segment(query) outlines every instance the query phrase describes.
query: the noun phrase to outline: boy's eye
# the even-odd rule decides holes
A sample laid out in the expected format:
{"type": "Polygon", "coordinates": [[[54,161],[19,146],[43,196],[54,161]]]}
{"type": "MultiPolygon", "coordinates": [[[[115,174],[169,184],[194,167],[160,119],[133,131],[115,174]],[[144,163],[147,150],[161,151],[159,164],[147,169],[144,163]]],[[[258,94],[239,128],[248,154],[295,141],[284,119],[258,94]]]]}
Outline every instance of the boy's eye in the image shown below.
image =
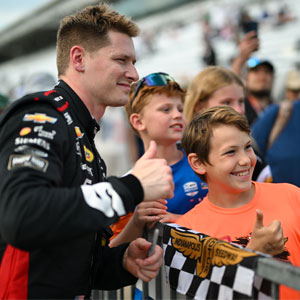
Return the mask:
{"type": "Polygon", "coordinates": [[[246,148],[247,150],[252,149],[252,145],[250,144],[246,146],[246,148]]]}
{"type": "Polygon", "coordinates": [[[168,112],[170,110],[169,107],[163,107],[161,110],[164,112],[168,112]]]}
{"type": "Polygon", "coordinates": [[[226,152],[224,153],[226,154],[234,154],[235,151],[234,150],[230,150],[226,152]]]}

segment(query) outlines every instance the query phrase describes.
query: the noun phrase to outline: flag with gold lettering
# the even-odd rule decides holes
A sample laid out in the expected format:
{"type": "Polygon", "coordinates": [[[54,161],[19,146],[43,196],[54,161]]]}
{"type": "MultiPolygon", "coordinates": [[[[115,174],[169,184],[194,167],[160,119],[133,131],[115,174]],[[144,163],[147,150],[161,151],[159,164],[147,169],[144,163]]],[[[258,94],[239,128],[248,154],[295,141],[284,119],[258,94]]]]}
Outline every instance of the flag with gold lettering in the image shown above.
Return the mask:
{"type": "Polygon", "coordinates": [[[270,282],[256,275],[255,270],[258,259],[258,254],[227,242],[220,240],[211,237],[175,224],[168,224],[164,226],[163,243],[165,268],[168,284],[179,293],[186,295],[195,299],[271,299],[270,294],[270,282]]]}

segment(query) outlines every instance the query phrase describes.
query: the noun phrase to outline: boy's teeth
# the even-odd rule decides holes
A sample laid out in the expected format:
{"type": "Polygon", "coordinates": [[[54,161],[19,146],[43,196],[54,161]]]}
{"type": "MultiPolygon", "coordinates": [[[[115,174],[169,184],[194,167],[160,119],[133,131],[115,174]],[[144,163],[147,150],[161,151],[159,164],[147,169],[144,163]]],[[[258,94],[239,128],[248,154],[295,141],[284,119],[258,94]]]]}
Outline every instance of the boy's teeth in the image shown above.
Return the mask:
{"type": "Polygon", "coordinates": [[[239,176],[244,176],[248,175],[248,171],[243,171],[245,172],[234,173],[234,175],[239,176]]]}

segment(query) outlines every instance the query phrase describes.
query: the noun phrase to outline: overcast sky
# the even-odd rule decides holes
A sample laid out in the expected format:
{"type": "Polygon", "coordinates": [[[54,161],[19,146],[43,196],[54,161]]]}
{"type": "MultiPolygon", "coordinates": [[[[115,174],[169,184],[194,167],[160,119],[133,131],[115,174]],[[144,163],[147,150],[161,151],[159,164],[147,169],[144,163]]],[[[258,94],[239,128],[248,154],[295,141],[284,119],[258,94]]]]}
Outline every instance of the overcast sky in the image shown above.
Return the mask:
{"type": "Polygon", "coordinates": [[[0,30],[1,30],[10,25],[16,21],[20,18],[34,10],[46,4],[47,3],[53,1],[51,0],[0,0],[1,1],[0,8],[0,30]]]}

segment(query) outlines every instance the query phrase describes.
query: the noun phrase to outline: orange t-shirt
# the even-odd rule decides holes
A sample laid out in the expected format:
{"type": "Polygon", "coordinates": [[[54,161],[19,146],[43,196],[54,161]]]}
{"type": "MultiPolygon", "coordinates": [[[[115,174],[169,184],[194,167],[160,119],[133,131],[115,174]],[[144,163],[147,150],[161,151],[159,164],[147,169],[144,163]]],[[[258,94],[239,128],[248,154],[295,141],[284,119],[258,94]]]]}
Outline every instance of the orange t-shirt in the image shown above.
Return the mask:
{"type": "MultiPolygon", "coordinates": [[[[285,245],[286,250],[283,254],[281,258],[289,261],[296,266],[300,266],[300,189],[290,184],[282,183],[270,183],[252,182],[255,186],[255,193],[253,199],[244,206],[236,208],[224,208],[216,206],[208,200],[209,194],[205,199],[184,215],[177,219],[176,223],[180,225],[197,231],[216,238],[239,244],[246,245],[250,236],[256,220],[256,209],[260,209],[263,213],[263,217],[264,226],[268,225],[274,220],[280,220],[284,236],[289,238],[285,245]]],[[[300,292],[286,287],[280,287],[280,299],[300,299],[300,292]]]]}
{"type": "Polygon", "coordinates": [[[113,232],[113,237],[112,235],[111,240],[115,238],[124,228],[129,221],[133,214],[133,212],[129,212],[128,214],[121,217],[120,217],[118,221],[110,226],[110,227],[113,232]]]}

